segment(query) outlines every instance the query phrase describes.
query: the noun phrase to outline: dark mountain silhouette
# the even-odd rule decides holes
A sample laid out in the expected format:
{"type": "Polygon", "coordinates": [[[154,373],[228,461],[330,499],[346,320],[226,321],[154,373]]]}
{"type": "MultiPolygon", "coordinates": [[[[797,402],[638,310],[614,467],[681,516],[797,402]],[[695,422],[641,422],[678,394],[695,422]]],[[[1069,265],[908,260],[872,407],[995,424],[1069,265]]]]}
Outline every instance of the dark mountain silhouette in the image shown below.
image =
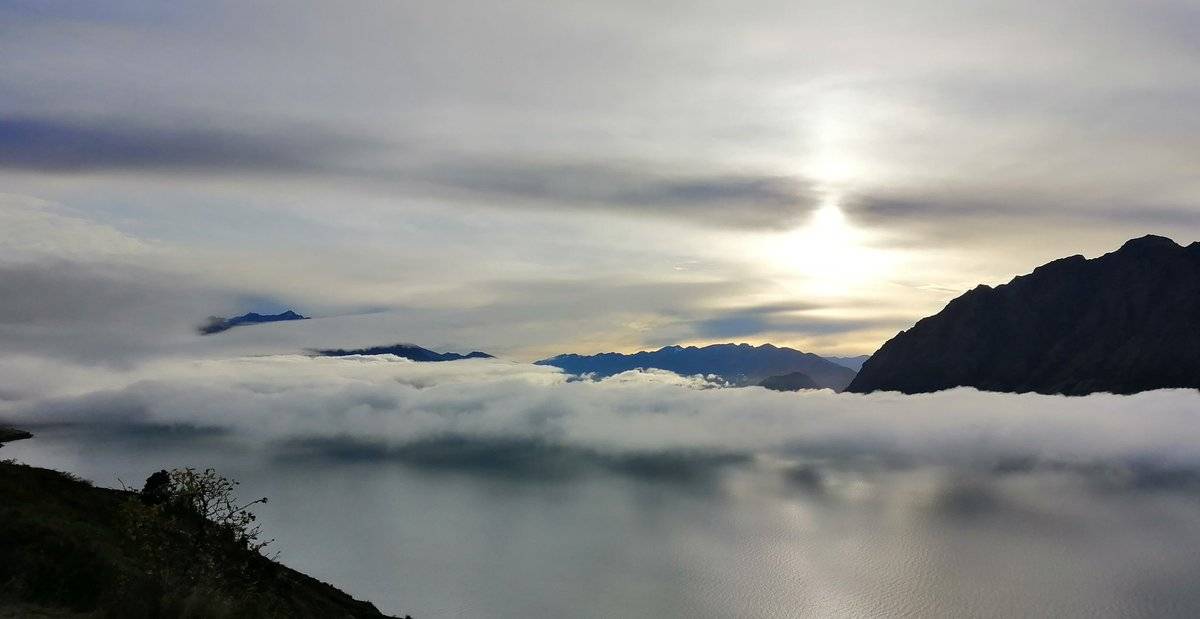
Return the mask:
{"type": "Polygon", "coordinates": [[[436,362],[480,358],[495,358],[491,355],[478,351],[474,351],[464,355],[457,353],[440,353],[411,344],[396,344],[392,345],[357,349],[337,349],[317,350],[317,354],[324,356],[379,355],[390,354],[406,358],[414,361],[429,362],[436,362]]]}
{"type": "Polygon", "coordinates": [[[1184,247],[1165,237],[1148,236],[1126,242],[1119,250],[1090,260],[1078,255],[1054,261],[998,287],[980,286],[951,301],[939,314],[923,319],[885,343],[865,364],[848,389],[856,393],[883,390],[919,393],[964,386],[993,391],[1079,395],[1095,392],[1130,393],[1161,388],[1200,388],[1200,242],[1184,247]]]}
{"type": "Polygon", "coordinates": [[[534,362],[538,364],[558,367],[572,374],[593,374],[603,377],[638,368],[654,368],[672,371],[684,375],[715,374],[736,385],[754,385],[766,378],[793,372],[801,372],[809,376],[818,387],[827,387],[839,391],[845,388],[854,377],[854,371],[813,354],[767,344],[756,347],[746,344],[718,344],[701,347],[670,346],[654,351],[644,351],[632,354],[608,353],[587,356],[566,354],[534,362]]]}
{"type": "Polygon", "coordinates": [[[765,388],[776,391],[796,391],[808,389],[819,389],[820,387],[807,375],[801,372],[793,372],[787,374],[769,377],[761,381],[758,385],[765,388]]]}
{"type": "Polygon", "coordinates": [[[851,369],[858,372],[867,359],[871,356],[867,355],[863,355],[848,357],[837,357],[822,355],[823,358],[837,364],[851,369]]]}
{"type": "Polygon", "coordinates": [[[253,312],[231,318],[215,317],[210,317],[207,323],[197,328],[202,335],[209,335],[225,331],[235,327],[265,323],[308,319],[309,317],[303,316],[291,310],[279,314],[271,315],[258,314],[253,312]]]}

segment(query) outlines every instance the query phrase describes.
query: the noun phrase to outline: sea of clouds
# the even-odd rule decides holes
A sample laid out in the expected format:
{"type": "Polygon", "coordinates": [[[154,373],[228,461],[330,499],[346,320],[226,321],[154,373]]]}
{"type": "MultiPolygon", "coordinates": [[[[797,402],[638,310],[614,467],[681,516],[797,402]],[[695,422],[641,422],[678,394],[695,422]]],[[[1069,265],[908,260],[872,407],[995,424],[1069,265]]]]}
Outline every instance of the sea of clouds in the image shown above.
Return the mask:
{"type": "Polygon", "coordinates": [[[553,368],[500,360],[418,363],[389,355],[334,358],[297,355],[214,359],[161,359],[135,367],[65,366],[19,356],[0,359],[0,419],[25,427],[83,426],[118,431],[133,429],[208,434],[293,454],[316,453],[360,457],[418,458],[436,444],[438,457],[452,460],[456,451],[480,457],[480,449],[530,453],[579,453],[603,459],[662,457],[701,462],[797,457],[861,461],[865,459],[978,468],[1132,466],[1140,470],[1190,470],[1200,464],[1200,397],[1195,390],[1165,390],[1126,396],[1099,394],[1083,397],[988,393],[963,388],[928,395],[840,394],[826,390],[783,393],[757,388],[725,388],[711,377],[686,377],[659,370],[633,371],[599,380],[569,376],[553,368]]]}
{"type": "Polygon", "coordinates": [[[341,582],[367,583],[355,591],[392,609],[467,607],[482,615],[519,616],[530,598],[570,615],[593,590],[623,592],[587,607],[599,616],[644,612],[640,586],[651,582],[671,616],[689,616],[694,608],[723,608],[728,616],[871,615],[909,609],[914,616],[1195,616],[1196,550],[1200,529],[1200,395],[1190,390],[1069,397],[953,390],[928,395],[840,394],[828,390],[781,393],[757,387],[729,388],[710,377],[637,370],[598,380],[567,375],[553,368],[496,359],[421,364],[390,355],[333,358],[302,355],[163,358],[132,366],[82,365],[11,355],[0,359],[0,422],[32,430],[38,438],[5,447],[3,456],[71,471],[105,484],[139,478],[163,466],[214,466],[273,499],[262,514],[298,566],[341,582]],[[496,526],[504,530],[503,568],[524,576],[500,581],[480,558],[494,551],[496,526]],[[709,575],[683,584],[661,575],[651,557],[671,557],[669,569],[709,575]],[[595,556],[609,556],[623,568],[608,570],[593,588],[595,556]],[[465,572],[473,575],[467,599],[453,586],[465,572]],[[356,527],[345,527],[346,503],[354,503],[356,527]],[[442,573],[409,556],[437,557],[442,573]]]}

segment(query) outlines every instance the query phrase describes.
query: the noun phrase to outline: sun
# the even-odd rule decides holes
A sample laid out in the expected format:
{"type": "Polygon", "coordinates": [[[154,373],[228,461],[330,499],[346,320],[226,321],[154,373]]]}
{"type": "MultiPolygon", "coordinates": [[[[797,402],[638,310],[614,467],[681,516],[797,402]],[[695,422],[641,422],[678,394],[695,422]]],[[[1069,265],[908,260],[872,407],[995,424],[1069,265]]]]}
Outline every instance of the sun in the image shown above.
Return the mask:
{"type": "Polygon", "coordinates": [[[766,242],[764,259],[773,269],[781,271],[795,291],[806,296],[848,297],[884,283],[894,270],[898,257],[879,247],[877,236],[866,229],[853,225],[842,209],[839,194],[831,192],[825,196],[820,206],[811,213],[807,222],[798,228],[773,235],[766,242]]]}

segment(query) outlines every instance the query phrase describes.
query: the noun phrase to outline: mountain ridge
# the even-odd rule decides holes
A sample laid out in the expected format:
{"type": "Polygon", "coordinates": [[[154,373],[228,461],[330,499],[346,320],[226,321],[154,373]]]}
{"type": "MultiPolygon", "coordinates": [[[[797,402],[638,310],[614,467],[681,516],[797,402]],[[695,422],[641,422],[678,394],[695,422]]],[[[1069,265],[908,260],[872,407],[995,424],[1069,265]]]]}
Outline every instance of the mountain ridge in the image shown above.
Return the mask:
{"type": "Polygon", "coordinates": [[[847,390],[852,392],[891,391],[921,393],[963,386],[992,391],[1079,395],[1096,392],[1129,393],[1161,388],[1200,388],[1200,290],[1200,242],[1182,246],[1165,237],[1149,235],[1127,241],[1119,249],[1091,259],[1076,255],[1054,260],[996,287],[980,285],[949,302],[941,311],[890,338],[867,362],[847,390]]]}
{"type": "Polygon", "coordinates": [[[310,317],[304,316],[290,309],[278,314],[261,314],[254,312],[228,318],[216,316],[209,317],[206,323],[197,328],[201,335],[211,335],[229,330],[236,327],[268,323],[310,319],[310,317]]]}
{"type": "Polygon", "coordinates": [[[495,358],[491,355],[480,351],[475,351],[465,354],[451,352],[441,353],[412,344],[404,343],[355,349],[328,349],[316,350],[315,353],[321,356],[337,357],[342,356],[363,355],[368,356],[390,354],[416,361],[427,362],[437,362],[484,358],[495,358]]]}
{"type": "Polygon", "coordinates": [[[640,351],[629,354],[611,352],[586,355],[571,353],[563,354],[533,362],[537,364],[558,367],[571,374],[594,374],[601,377],[639,368],[657,368],[686,375],[703,374],[715,374],[732,383],[743,386],[757,384],[764,379],[793,372],[801,372],[807,375],[820,387],[826,387],[839,391],[845,388],[853,378],[854,371],[817,355],[770,344],[759,345],[725,343],[702,346],[668,346],[652,351],[640,351]]]}

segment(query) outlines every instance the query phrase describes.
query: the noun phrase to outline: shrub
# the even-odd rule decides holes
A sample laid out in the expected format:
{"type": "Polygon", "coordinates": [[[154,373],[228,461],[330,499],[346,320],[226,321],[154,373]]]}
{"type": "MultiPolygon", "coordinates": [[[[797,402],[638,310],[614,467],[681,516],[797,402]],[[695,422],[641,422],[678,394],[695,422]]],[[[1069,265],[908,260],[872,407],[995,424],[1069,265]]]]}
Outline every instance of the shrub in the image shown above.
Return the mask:
{"type": "Polygon", "coordinates": [[[131,611],[135,605],[152,601],[148,614],[223,616],[229,614],[218,609],[261,607],[260,591],[271,573],[261,552],[272,540],[260,540],[261,531],[250,508],[266,501],[265,497],[242,504],[234,493],[239,483],[217,474],[213,469],[198,470],[187,468],[155,472],[147,479],[137,500],[125,503],[122,516],[127,542],[139,568],[137,575],[123,583],[122,590],[137,593],[119,604],[131,611]],[[195,613],[203,605],[208,611],[195,613]]]}
{"type": "Polygon", "coordinates": [[[200,471],[190,468],[171,470],[164,490],[162,486],[161,471],[147,479],[147,485],[152,491],[165,495],[165,503],[169,508],[197,516],[203,520],[202,524],[211,523],[218,533],[228,537],[238,544],[256,552],[263,550],[272,540],[260,541],[261,529],[255,522],[257,517],[249,510],[255,505],[268,502],[266,496],[240,505],[235,492],[239,482],[223,477],[210,468],[200,471]]]}

